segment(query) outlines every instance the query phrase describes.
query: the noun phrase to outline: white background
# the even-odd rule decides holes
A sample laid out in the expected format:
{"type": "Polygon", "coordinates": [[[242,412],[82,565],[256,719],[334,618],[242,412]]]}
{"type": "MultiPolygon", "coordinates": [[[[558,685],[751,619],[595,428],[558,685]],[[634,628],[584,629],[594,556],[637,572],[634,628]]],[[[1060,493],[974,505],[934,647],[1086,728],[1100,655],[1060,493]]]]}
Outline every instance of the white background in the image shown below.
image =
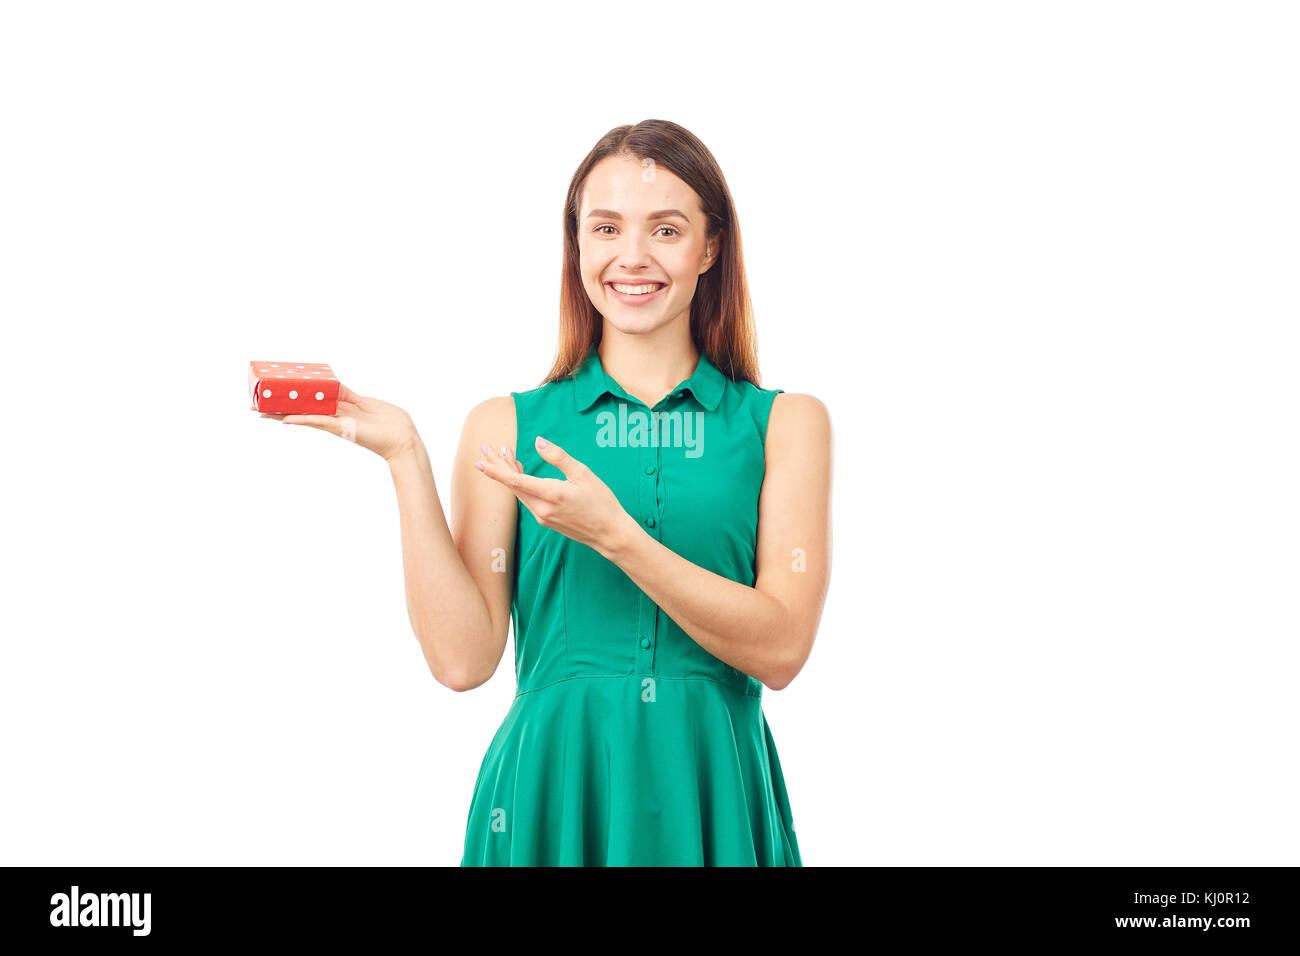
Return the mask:
{"type": "Polygon", "coordinates": [[[610,127],[667,118],[697,133],[720,161],[739,209],[766,386],[817,395],[835,424],[834,571],[816,648],[792,686],[765,695],[805,864],[1293,865],[1298,862],[1296,745],[1300,457],[1297,453],[1298,35],[1292,5],[1263,3],[545,4],[225,3],[10,3],[0,8],[0,301],[4,406],[0,862],[7,864],[458,864],[474,776],[513,695],[513,640],[493,681],[459,695],[432,680],[406,617],[395,493],[383,460],[330,434],[261,419],[247,407],[248,360],[329,361],[350,388],[406,407],[427,443],[445,505],[454,444],[474,403],[539,384],[555,350],[563,197],[574,167],[610,127]]]}

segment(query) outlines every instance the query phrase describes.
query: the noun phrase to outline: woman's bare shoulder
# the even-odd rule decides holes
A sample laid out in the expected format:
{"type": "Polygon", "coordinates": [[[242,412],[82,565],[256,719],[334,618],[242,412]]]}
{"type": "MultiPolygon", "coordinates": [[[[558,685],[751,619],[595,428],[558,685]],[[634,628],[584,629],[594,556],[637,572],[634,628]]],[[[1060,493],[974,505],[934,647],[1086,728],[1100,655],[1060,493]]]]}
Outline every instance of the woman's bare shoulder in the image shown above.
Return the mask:
{"type": "Polygon", "coordinates": [[[805,428],[829,431],[830,425],[829,410],[821,400],[810,394],[781,392],[774,397],[769,417],[769,434],[775,426],[784,431],[793,431],[805,428]]]}
{"type": "Polygon", "coordinates": [[[465,431],[486,436],[503,436],[510,439],[514,434],[516,427],[516,412],[514,399],[512,395],[487,398],[475,405],[467,414],[464,427],[465,431]]]}

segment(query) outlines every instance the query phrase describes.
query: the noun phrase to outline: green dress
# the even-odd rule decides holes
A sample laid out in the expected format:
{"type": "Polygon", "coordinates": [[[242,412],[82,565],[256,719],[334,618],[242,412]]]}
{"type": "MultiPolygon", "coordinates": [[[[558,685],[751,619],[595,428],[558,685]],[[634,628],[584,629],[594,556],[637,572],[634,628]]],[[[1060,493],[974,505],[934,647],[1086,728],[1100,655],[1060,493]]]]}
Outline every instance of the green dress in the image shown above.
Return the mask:
{"type": "MultiPolygon", "coordinates": [[[[462,866],[802,866],[775,742],[761,706],[762,684],[706,652],[614,564],[593,549],[536,522],[528,508],[518,504],[512,609],[517,695],[482,760],[468,815],[462,866]]],[[[776,391],[726,378],[702,353],[694,373],[651,409],[625,392],[603,369],[594,345],[574,376],[513,395],[518,425],[517,456],[527,474],[563,479],[563,473],[540,457],[533,442],[539,434],[593,469],[650,536],[688,561],[747,586],[754,585],[759,490],[763,481],[766,425],[776,391]]]]}

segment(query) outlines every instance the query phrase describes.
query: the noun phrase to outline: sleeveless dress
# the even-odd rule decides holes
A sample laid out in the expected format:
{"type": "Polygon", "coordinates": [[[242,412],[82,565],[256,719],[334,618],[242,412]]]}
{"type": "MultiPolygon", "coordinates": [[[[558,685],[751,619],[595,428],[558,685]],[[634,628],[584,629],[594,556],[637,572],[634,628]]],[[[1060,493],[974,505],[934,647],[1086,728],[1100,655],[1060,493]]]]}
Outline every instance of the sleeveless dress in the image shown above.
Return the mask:
{"type": "MultiPolygon", "coordinates": [[[[468,814],[462,866],[802,866],[776,744],[761,707],[763,684],[706,652],[615,565],[590,547],[537,523],[528,509],[518,502],[512,610],[517,693],[482,762],[468,814]]],[[[758,499],[764,475],[766,425],[776,391],[728,379],[701,352],[696,371],[650,410],[605,372],[593,345],[580,369],[565,380],[513,393],[518,426],[516,454],[527,474],[564,480],[563,473],[538,455],[533,441],[540,434],[591,468],[652,537],[688,561],[748,586],[754,585],[758,499]]]]}

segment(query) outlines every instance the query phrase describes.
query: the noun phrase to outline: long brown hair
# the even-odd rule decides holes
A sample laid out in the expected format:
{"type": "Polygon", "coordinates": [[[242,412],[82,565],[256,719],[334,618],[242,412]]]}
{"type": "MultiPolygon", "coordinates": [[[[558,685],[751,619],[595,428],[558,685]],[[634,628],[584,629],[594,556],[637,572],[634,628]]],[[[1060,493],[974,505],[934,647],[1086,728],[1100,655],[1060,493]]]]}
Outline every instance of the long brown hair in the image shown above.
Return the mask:
{"type": "Polygon", "coordinates": [[[595,165],[608,156],[631,156],[676,175],[697,193],[708,222],[707,237],[713,239],[722,236],[715,264],[700,277],[690,308],[690,331],[696,348],[730,379],[759,385],[756,335],[750,298],[745,276],[740,231],[734,203],[720,167],[706,146],[691,132],[671,121],[653,119],[613,128],[603,136],[579,166],[571,180],[564,208],[564,249],[560,302],[559,340],[554,364],[542,384],[560,380],[578,370],[590,346],[599,343],[602,333],[601,318],[585,290],[580,273],[578,233],[579,202],[586,179],[595,165]]]}

